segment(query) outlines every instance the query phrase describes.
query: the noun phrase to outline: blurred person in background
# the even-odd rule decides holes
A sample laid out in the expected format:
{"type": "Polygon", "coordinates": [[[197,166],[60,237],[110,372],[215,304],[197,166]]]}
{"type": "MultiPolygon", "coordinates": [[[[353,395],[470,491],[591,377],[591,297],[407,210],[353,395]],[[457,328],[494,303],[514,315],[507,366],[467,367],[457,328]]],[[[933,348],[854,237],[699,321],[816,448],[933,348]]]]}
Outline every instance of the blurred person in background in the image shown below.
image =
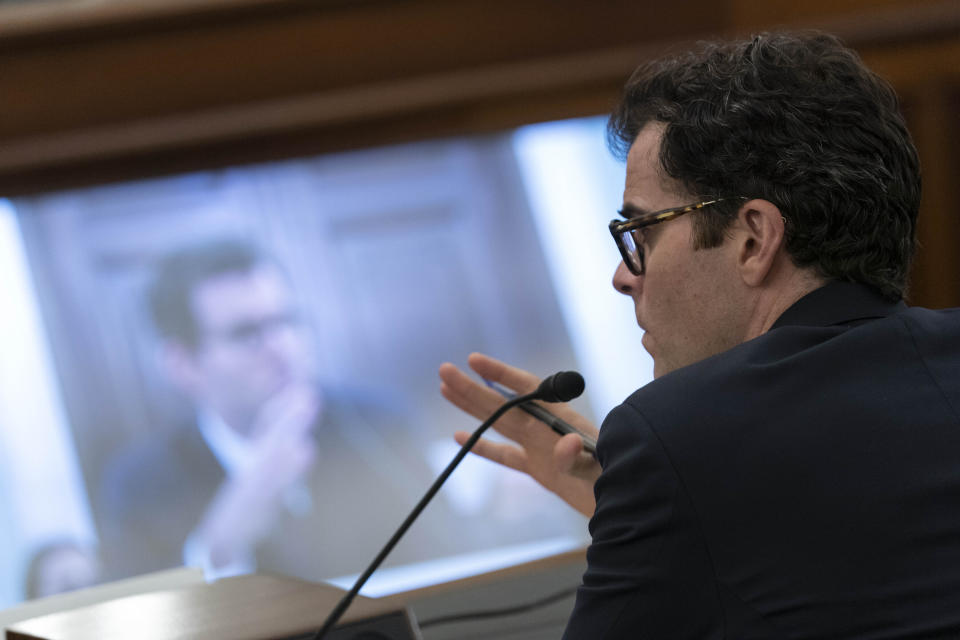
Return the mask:
{"type": "MultiPolygon", "coordinates": [[[[118,577],[185,564],[204,568],[209,578],[261,570],[315,580],[360,571],[430,483],[430,474],[409,434],[406,414],[374,393],[325,387],[317,381],[313,344],[287,275],[276,261],[245,241],[224,239],[179,249],[161,259],[149,292],[149,310],[157,331],[162,372],[193,404],[191,420],[156,432],[120,452],[110,465],[103,490],[105,508],[104,545],[111,574],[118,577]]],[[[390,558],[401,563],[444,550],[442,514],[435,508],[390,558]]]]}

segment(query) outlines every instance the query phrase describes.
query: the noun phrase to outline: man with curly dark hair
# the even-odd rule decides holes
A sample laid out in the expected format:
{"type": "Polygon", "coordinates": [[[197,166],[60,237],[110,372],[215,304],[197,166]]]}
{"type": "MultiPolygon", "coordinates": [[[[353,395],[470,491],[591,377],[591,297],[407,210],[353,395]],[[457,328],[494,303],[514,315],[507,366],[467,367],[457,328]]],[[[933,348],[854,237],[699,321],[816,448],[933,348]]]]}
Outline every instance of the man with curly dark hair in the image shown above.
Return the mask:
{"type": "MultiPolygon", "coordinates": [[[[617,290],[632,298],[645,349],[653,356],[655,378],[608,414],[599,433],[596,462],[583,453],[579,435],[558,436],[523,415],[508,417],[497,428],[517,443],[480,442],[476,453],[529,474],[592,519],[588,566],[565,638],[960,638],[960,310],[936,311],[908,307],[902,300],[914,247],[920,192],[919,163],[892,89],[834,37],[821,33],[762,34],[744,41],[704,44],[698,50],[644,64],[631,77],[609,127],[611,146],[627,157],[622,217],[608,225],[623,259],[612,280],[617,290]]],[[[442,392],[451,402],[479,418],[489,414],[499,399],[450,364],[441,366],[442,392]]],[[[477,353],[468,362],[477,373],[520,392],[534,388],[537,377],[477,353]]],[[[585,419],[562,406],[561,415],[590,435],[597,432],[585,419]]]]}
{"type": "Polygon", "coordinates": [[[657,123],[665,127],[658,160],[665,174],[687,193],[720,200],[711,211],[693,217],[696,248],[719,247],[741,204],[739,197],[762,198],[776,205],[785,217],[785,247],[797,267],[810,267],[821,278],[866,284],[893,302],[902,298],[914,245],[914,232],[920,197],[919,162],[892,88],[863,65],[856,54],[829,35],[815,33],[799,41],[786,36],[760,36],[746,42],[708,45],[699,51],[646,64],[635,72],[609,125],[610,146],[625,156],[646,124],[657,123]]]}

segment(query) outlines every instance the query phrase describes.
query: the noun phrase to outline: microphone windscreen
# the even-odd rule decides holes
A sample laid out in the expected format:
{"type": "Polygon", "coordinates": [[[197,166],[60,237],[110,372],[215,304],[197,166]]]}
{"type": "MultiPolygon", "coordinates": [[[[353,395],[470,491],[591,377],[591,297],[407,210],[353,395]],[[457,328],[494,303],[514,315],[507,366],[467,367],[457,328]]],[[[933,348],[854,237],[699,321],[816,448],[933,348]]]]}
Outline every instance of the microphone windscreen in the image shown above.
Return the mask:
{"type": "Polygon", "coordinates": [[[577,372],[573,371],[561,371],[544,379],[539,386],[536,393],[541,400],[548,402],[566,402],[579,396],[583,393],[585,386],[584,378],[577,372]]]}

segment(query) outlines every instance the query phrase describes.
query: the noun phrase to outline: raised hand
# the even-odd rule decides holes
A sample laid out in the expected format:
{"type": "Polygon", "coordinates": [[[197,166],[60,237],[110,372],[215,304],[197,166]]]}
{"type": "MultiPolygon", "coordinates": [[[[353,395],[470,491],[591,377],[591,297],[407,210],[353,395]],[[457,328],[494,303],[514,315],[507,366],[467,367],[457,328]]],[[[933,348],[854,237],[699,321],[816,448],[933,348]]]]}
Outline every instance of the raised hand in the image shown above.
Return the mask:
{"type": "MultiPolygon", "coordinates": [[[[526,473],[583,514],[592,517],[595,506],[593,485],[600,473],[600,466],[583,448],[582,438],[574,433],[560,437],[546,425],[518,409],[512,409],[493,425],[494,429],[515,443],[500,443],[482,439],[471,449],[474,453],[510,468],[526,473]]],[[[439,369],[442,395],[451,403],[479,420],[485,419],[503,403],[504,397],[450,363],[444,363],[439,369]]],[[[467,358],[469,367],[483,378],[522,394],[533,391],[541,381],[535,375],[482,354],[474,353],[467,358]]],[[[585,434],[594,437],[599,433],[591,422],[565,404],[548,404],[549,410],[585,434]]],[[[459,430],[454,437],[462,445],[471,434],[459,430]]]]}
{"type": "Polygon", "coordinates": [[[251,434],[253,455],[238,472],[224,481],[193,536],[195,543],[205,549],[212,567],[228,565],[251,554],[261,539],[268,535],[279,514],[284,491],[302,478],[316,459],[317,452],[310,431],[318,413],[319,400],[313,388],[305,384],[287,387],[262,406],[251,434]]]}

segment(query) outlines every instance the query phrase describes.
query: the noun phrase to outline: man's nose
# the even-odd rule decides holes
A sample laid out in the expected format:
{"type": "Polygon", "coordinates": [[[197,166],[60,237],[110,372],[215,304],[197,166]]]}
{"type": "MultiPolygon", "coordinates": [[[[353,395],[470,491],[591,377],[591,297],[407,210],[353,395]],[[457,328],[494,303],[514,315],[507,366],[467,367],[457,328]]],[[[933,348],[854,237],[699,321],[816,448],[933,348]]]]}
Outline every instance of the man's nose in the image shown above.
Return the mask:
{"type": "Polygon", "coordinates": [[[629,270],[621,259],[614,273],[612,284],[617,291],[625,295],[632,295],[639,292],[642,285],[643,276],[634,276],[629,270]]]}

